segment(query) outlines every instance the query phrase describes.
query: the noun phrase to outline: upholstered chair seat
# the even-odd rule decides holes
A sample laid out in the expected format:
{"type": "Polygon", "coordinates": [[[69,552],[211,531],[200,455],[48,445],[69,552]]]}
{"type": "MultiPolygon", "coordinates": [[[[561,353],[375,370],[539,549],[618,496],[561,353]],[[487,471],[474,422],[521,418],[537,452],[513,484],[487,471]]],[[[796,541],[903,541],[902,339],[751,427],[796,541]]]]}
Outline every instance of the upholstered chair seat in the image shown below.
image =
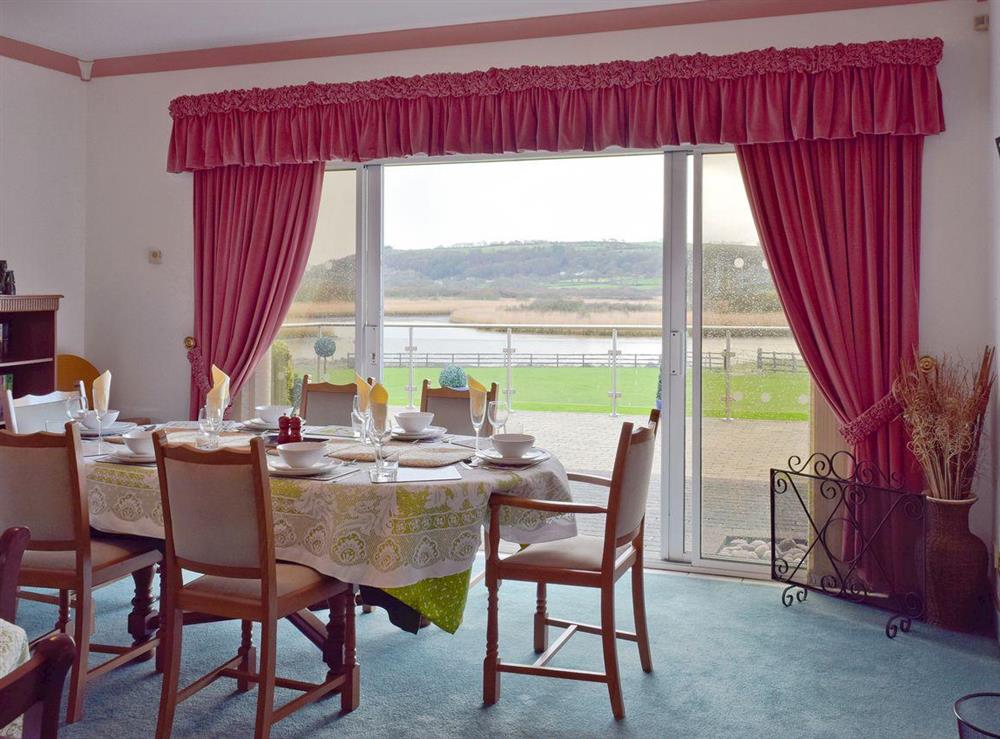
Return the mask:
{"type": "MultiPolygon", "coordinates": [[[[185,610],[197,612],[210,612],[225,616],[223,611],[232,610],[234,619],[250,610],[263,613],[262,581],[258,579],[205,575],[183,585],[178,594],[178,605],[185,610]]],[[[344,584],[325,576],[306,566],[279,562],[276,566],[276,581],[277,617],[281,618],[290,614],[331,598],[344,589],[344,584]]]]}
{"type": "MultiPolygon", "coordinates": [[[[149,540],[121,538],[100,538],[92,537],[91,544],[92,585],[98,586],[129,574],[135,569],[154,565],[161,560],[161,552],[150,548],[149,540]]],[[[24,552],[19,581],[22,586],[72,589],[77,574],[76,553],[68,550],[52,551],[29,551],[24,552]]]]}
{"type": "MultiPolygon", "coordinates": [[[[581,535],[567,539],[533,544],[504,559],[503,564],[505,569],[524,567],[569,570],[599,573],[602,569],[604,541],[602,537],[581,535]]],[[[633,560],[634,549],[630,543],[617,547],[615,566],[629,566],[633,560]]]]}

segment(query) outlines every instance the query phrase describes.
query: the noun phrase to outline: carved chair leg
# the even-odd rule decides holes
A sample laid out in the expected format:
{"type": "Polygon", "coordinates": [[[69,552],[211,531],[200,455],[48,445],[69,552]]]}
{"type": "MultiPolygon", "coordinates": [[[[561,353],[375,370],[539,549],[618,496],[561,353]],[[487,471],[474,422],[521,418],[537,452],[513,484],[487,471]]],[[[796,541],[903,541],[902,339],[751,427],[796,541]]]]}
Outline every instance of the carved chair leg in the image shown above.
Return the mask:
{"type": "Polygon", "coordinates": [[[155,671],[158,673],[163,673],[165,669],[168,653],[165,645],[166,633],[164,620],[169,608],[166,597],[167,593],[166,578],[164,570],[164,563],[162,562],[156,566],[159,577],[159,608],[157,636],[160,640],[155,652],[155,671]]]}
{"type": "MultiPolygon", "coordinates": [[[[253,645],[252,636],[252,626],[253,622],[248,620],[243,620],[241,624],[241,644],[238,653],[241,658],[238,670],[253,674],[257,669],[257,659],[256,650],[253,645]]],[[[239,692],[247,692],[252,688],[251,680],[241,677],[237,679],[237,688],[239,692]]]]}
{"type": "Polygon", "coordinates": [[[614,717],[619,720],[625,717],[622,692],[620,682],[617,654],[617,642],[614,609],[614,583],[601,587],[601,624],[603,651],[608,689],[614,717]]]}
{"type": "MultiPolygon", "coordinates": [[[[128,617],[128,630],[133,639],[133,646],[138,646],[149,640],[153,636],[157,613],[152,607],[155,601],[152,595],[152,582],[154,574],[154,564],[131,573],[135,588],[135,595],[131,602],[134,607],[128,617]]],[[[146,652],[135,659],[136,662],[148,661],[154,655],[150,652],[146,652]]]]}
{"type": "Polygon", "coordinates": [[[56,630],[63,633],[68,633],[68,627],[70,620],[70,606],[69,608],[70,598],[69,591],[65,590],[58,590],[58,611],[57,620],[55,626],[56,630]]]}
{"type": "Polygon", "coordinates": [[[273,721],[276,659],[276,620],[272,618],[265,618],[262,622],[259,654],[260,660],[256,721],[254,739],[268,739],[273,721]]]}
{"type": "Polygon", "coordinates": [[[87,675],[90,643],[91,621],[93,606],[92,596],[88,588],[77,593],[73,636],[76,646],[76,659],[73,666],[69,683],[69,699],[67,711],[67,723],[74,723],[82,718],[87,675]]]}
{"type": "Polygon", "coordinates": [[[156,739],[170,739],[176,707],[181,665],[183,619],[183,611],[163,606],[160,635],[161,633],[161,648],[163,652],[163,675],[156,735],[156,739]]]}
{"type": "Polygon", "coordinates": [[[548,616],[546,600],[546,583],[537,583],[537,590],[536,611],[534,615],[534,651],[539,654],[543,653],[548,647],[548,631],[546,620],[548,616]]]}
{"type": "Polygon", "coordinates": [[[640,556],[632,568],[632,594],[634,619],[641,666],[644,672],[648,673],[652,671],[652,664],[645,608],[643,570],[641,552],[640,556]]]}
{"type": "Polygon", "coordinates": [[[347,676],[347,680],[341,692],[341,709],[343,713],[348,713],[358,708],[360,701],[360,668],[356,660],[356,612],[354,606],[354,596],[353,588],[342,598],[344,618],[343,658],[342,673],[347,676]]]}
{"type": "Polygon", "coordinates": [[[488,598],[487,645],[483,671],[483,702],[487,705],[493,705],[500,699],[500,674],[497,668],[499,663],[498,646],[498,591],[500,582],[488,575],[487,580],[488,598]]]}

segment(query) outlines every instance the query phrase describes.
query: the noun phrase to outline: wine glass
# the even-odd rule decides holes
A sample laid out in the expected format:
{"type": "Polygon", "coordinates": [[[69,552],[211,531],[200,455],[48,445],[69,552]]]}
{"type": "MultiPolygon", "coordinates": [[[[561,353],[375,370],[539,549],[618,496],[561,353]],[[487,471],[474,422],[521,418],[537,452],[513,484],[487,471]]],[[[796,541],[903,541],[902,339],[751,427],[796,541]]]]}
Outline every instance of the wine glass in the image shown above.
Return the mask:
{"type": "Polygon", "coordinates": [[[370,407],[362,411],[359,406],[359,397],[356,393],[353,400],[353,405],[351,418],[352,422],[352,431],[355,438],[359,438],[362,443],[368,444],[367,426],[370,419],[370,407]]]}
{"type": "Polygon", "coordinates": [[[470,399],[470,419],[475,432],[475,452],[478,454],[480,450],[479,445],[479,439],[481,430],[485,420],[486,412],[486,402],[476,402],[479,400],[473,396],[470,399]]]}
{"type": "Polygon", "coordinates": [[[497,400],[495,401],[490,401],[487,408],[488,418],[494,433],[506,433],[506,426],[509,415],[509,408],[507,404],[504,400],[497,400]],[[503,431],[498,431],[501,427],[503,431]]]}
{"type": "Polygon", "coordinates": [[[393,479],[392,470],[388,469],[384,455],[384,446],[391,437],[392,426],[387,407],[383,406],[379,408],[369,408],[367,416],[367,430],[375,451],[375,466],[370,471],[370,478],[372,482],[384,482],[393,479]]]}

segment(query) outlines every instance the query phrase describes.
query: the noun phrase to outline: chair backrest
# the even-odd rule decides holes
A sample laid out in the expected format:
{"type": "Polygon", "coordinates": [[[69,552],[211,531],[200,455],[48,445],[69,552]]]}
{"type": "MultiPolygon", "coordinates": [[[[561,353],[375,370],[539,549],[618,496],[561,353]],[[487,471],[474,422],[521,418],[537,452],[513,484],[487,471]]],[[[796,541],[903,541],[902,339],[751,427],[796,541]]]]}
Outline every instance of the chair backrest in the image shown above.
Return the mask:
{"type": "Polygon", "coordinates": [[[350,426],[354,399],[358,389],[354,382],[341,385],[324,382],[310,383],[308,374],[303,376],[301,399],[299,413],[311,425],[329,425],[350,426]]]}
{"type": "Polygon", "coordinates": [[[262,438],[252,438],[249,450],[229,448],[206,451],[184,444],[168,444],[165,432],[159,431],[154,437],[166,536],[168,572],[176,573],[182,568],[206,574],[228,577],[268,579],[274,583],[274,547],[270,491],[262,438]]]}
{"type": "Polygon", "coordinates": [[[89,559],[89,526],[87,501],[83,494],[80,433],[77,423],[66,423],[65,434],[46,433],[18,434],[0,430],[0,531],[15,526],[26,526],[31,532],[30,550],[75,550],[89,559]]]}
{"type": "Polygon", "coordinates": [[[5,391],[2,396],[3,416],[7,429],[15,433],[29,434],[47,430],[46,424],[57,422],[61,425],[67,421],[66,404],[70,398],[86,397],[83,382],[79,381],[75,389],[70,391],[55,391],[41,396],[27,395],[15,399],[10,390],[5,391]]]}
{"type": "Polygon", "coordinates": [[[54,739],[58,735],[62,693],[66,676],[74,661],[76,650],[72,639],[67,634],[54,634],[35,643],[30,660],[4,677],[0,677],[0,727],[5,726],[20,716],[24,716],[21,736],[25,739],[54,739]]]}
{"type": "MultiPolygon", "coordinates": [[[[433,425],[445,427],[450,434],[471,435],[475,433],[472,425],[470,411],[470,391],[439,387],[431,389],[429,380],[425,379],[422,384],[421,397],[421,411],[434,413],[433,425]]],[[[487,393],[487,408],[489,402],[496,400],[498,393],[497,383],[492,383],[487,393]]],[[[481,435],[487,437],[494,432],[487,416],[481,430],[481,435]]]]}
{"type": "Polygon", "coordinates": [[[615,547],[633,541],[641,532],[645,514],[653,460],[656,448],[656,441],[660,411],[654,408],[650,413],[648,425],[635,430],[632,423],[623,424],[611,480],[606,527],[606,550],[610,545],[612,539],[615,547]]]}
{"type": "Polygon", "coordinates": [[[17,594],[17,587],[22,557],[30,538],[30,530],[24,527],[12,527],[3,531],[0,535],[0,619],[13,624],[16,620],[17,594]]]}
{"type": "Polygon", "coordinates": [[[69,391],[76,390],[82,382],[87,397],[89,406],[92,407],[92,384],[100,374],[97,368],[85,358],[77,355],[69,354],[58,354],[56,358],[56,390],[69,391]]]}

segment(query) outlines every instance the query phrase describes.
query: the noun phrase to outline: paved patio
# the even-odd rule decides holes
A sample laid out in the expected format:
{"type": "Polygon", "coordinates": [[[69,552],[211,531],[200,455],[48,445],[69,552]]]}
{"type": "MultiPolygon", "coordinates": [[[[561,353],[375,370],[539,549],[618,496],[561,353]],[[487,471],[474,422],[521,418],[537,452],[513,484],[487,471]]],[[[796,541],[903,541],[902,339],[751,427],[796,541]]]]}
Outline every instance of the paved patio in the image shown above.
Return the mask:
{"type": "MultiPolygon", "coordinates": [[[[809,427],[807,422],[744,420],[725,421],[709,417],[702,422],[702,497],[703,553],[708,556],[718,552],[727,536],[764,540],[770,537],[769,472],[771,467],[783,467],[791,454],[805,454],[809,447],[809,427]]],[[[523,424],[525,432],[535,435],[539,443],[557,454],[567,469],[610,476],[621,425],[625,421],[644,424],[646,417],[598,414],[519,411],[516,415],[523,424]]],[[[657,449],[647,508],[646,531],[646,549],[655,556],[659,553],[662,526],[661,507],[660,450],[657,449]]],[[[574,482],[573,493],[578,500],[597,502],[607,499],[603,489],[574,482]]],[[[603,517],[580,517],[580,529],[587,534],[601,534],[603,517]]],[[[686,549],[690,549],[691,480],[688,476],[686,497],[687,533],[686,549]]],[[[689,422],[686,441],[687,468],[691,469],[691,431],[689,422]]]]}

